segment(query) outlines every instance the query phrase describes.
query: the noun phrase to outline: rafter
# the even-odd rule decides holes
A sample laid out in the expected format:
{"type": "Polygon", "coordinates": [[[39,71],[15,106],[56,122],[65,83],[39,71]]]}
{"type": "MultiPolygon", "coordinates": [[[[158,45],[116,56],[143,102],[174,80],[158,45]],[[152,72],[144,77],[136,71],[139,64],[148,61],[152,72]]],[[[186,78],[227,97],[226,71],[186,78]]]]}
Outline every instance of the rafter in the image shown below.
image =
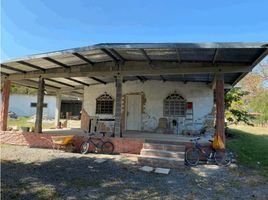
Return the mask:
{"type": "Polygon", "coordinates": [[[72,78],[66,78],[64,79],[68,80],[78,83],[82,85],[88,86],[90,85],[86,83],[72,78]]]}
{"type": "Polygon", "coordinates": [[[104,81],[95,77],[88,77],[98,82],[103,84],[107,84],[108,83],[104,81]]]}
{"type": "Polygon", "coordinates": [[[166,82],[166,78],[165,80],[164,76],[160,75],[161,80],[164,82],[166,82]]]}
{"type": "Polygon", "coordinates": [[[144,57],[145,57],[149,64],[153,63],[152,62],[151,58],[150,58],[144,49],[140,49],[140,50],[142,53],[144,57]]]}
{"type": "Polygon", "coordinates": [[[217,49],[219,48],[215,49],[215,51],[212,62],[214,65],[216,63],[217,57],[219,53],[219,49],[217,49]]]}
{"type": "Polygon", "coordinates": [[[45,69],[39,66],[29,63],[25,61],[18,61],[16,62],[22,65],[28,66],[28,67],[43,71],[47,71],[45,69]]]}
{"type": "Polygon", "coordinates": [[[63,83],[63,82],[52,79],[48,78],[45,78],[45,80],[47,80],[51,82],[54,82],[59,84],[64,85],[68,87],[73,87],[74,89],[75,86],[65,83],[63,83]]]}
{"type": "Polygon", "coordinates": [[[56,60],[49,57],[46,57],[42,58],[52,63],[65,68],[69,68],[69,66],[56,60]]]}
{"type": "Polygon", "coordinates": [[[94,65],[94,62],[93,62],[89,59],[78,53],[73,53],[73,55],[74,55],[80,59],[92,65],[94,65]]]}
{"type": "Polygon", "coordinates": [[[26,73],[26,71],[15,68],[5,65],[6,64],[1,64],[1,68],[2,68],[10,70],[21,73],[26,73]]]}
{"type": "Polygon", "coordinates": [[[111,52],[104,48],[102,48],[101,51],[105,53],[107,55],[113,60],[116,62],[119,62],[119,59],[112,54],[111,52]]]}

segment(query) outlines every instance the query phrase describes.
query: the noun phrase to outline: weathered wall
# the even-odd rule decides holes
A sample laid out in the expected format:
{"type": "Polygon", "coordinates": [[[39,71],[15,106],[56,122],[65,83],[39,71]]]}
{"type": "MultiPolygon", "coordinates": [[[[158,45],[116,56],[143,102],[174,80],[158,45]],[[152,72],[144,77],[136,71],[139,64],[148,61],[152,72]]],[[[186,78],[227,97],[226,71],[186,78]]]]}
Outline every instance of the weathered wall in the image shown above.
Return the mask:
{"type": "MultiPolygon", "coordinates": [[[[171,93],[175,91],[181,95],[189,102],[193,102],[193,129],[199,129],[204,119],[211,111],[213,107],[213,91],[207,84],[201,83],[188,83],[186,84],[178,82],[147,81],[143,83],[139,81],[128,81],[123,84],[123,95],[130,93],[143,93],[146,99],[144,107],[144,112],[142,115],[142,130],[155,130],[157,127],[159,118],[163,117],[163,102],[166,97],[171,93]]],[[[100,95],[106,92],[110,95],[115,99],[115,83],[110,84],[93,86],[85,87],[84,100],[83,106],[89,115],[90,116],[96,116],[95,112],[96,108],[96,98],[100,95]]],[[[110,117],[114,117],[111,115],[98,115],[103,118],[110,117]]],[[[177,119],[183,123],[184,123],[184,118],[177,119]]],[[[121,105],[124,106],[124,103],[121,105]]]]}
{"type": "MultiPolygon", "coordinates": [[[[16,94],[12,94],[11,96],[10,94],[9,111],[15,112],[18,116],[31,116],[36,114],[36,107],[31,107],[31,103],[36,103],[37,101],[37,96],[31,95],[16,94]]],[[[50,118],[54,118],[55,113],[56,101],[56,97],[54,96],[45,96],[44,99],[44,103],[47,103],[47,108],[44,108],[43,111],[43,115],[47,115],[50,118]]]]}

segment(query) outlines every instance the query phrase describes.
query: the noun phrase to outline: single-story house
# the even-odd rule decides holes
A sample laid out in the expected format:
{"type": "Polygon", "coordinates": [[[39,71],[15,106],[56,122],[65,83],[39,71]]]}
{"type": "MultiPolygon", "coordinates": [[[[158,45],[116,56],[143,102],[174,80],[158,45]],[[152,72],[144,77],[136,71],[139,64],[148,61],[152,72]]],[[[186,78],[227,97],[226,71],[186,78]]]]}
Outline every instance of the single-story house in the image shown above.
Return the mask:
{"type": "Polygon", "coordinates": [[[3,95],[1,129],[4,130],[6,126],[6,112],[8,104],[10,82],[38,88],[38,96],[36,114],[36,132],[42,132],[42,118],[44,98],[44,90],[53,95],[57,95],[56,106],[56,121],[59,120],[61,95],[66,94],[77,96],[83,99],[81,123],[81,127],[88,130],[92,128],[91,119],[99,118],[106,123],[103,128],[115,132],[115,136],[122,136],[127,131],[146,132],[156,132],[174,134],[179,134],[186,130],[198,130],[215,120],[216,132],[224,139],[224,92],[232,87],[257,65],[268,54],[267,43],[129,43],[121,44],[101,44],[37,55],[5,61],[1,65],[1,79],[4,84],[3,95]]]}

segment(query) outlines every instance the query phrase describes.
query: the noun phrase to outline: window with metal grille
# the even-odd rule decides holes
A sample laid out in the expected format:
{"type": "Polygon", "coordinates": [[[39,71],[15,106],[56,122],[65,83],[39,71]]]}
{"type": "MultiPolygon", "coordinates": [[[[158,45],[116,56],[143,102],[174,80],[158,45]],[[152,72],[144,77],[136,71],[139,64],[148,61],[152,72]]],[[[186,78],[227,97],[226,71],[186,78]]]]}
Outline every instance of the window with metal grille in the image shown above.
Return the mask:
{"type": "Polygon", "coordinates": [[[180,95],[175,92],[171,94],[164,100],[164,116],[171,117],[181,117],[186,115],[186,100],[180,95]]]}
{"type": "Polygon", "coordinates": [[[113,111],[114,101],[112,97],[106,93],[100,96],[96,99],[96,114],[113,114],[113,111]]]}

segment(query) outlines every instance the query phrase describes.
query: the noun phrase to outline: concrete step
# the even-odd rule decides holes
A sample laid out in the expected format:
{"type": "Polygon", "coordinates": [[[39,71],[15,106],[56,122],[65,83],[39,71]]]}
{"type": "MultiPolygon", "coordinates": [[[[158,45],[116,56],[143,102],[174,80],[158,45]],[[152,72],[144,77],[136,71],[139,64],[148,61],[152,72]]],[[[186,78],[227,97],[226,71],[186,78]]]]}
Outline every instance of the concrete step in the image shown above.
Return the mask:
{"type": "Polygon", "coordinates": [[[143,149],[147,149],[162,150],[169,151],[184,152],[185,150],[185,146],[183,145],[178,145],[168,144],[164,144],[148,143],[144,143],[143,145],[143,149]]]}
{"type": "Polygon", "coordinates": [[[155,156],[145,156],[142,155],[138,156],[138,161],[140,165],[146,165],[154,167],[171,168],[183,168],[185,166],[184,163],[184,158],[171,158],[155,156]]]}
{"type": "Polygon", "coordinates": [[[156,156],[160,157],[175,158],[184,158],[184,151],[181,152],[175,151],[176,152],[172,151],[161,150],[153,149],[142,149],[140,155],[145,156],[156,156]]]}
{"type": "Polygon", "coordinates": [[[166,141],[154,139],[147,139],[146,138],[145,143],[151,143],[160,144],[164,144],[179,145],[186,145],[184,144],[190,141],[166,141]]]}

